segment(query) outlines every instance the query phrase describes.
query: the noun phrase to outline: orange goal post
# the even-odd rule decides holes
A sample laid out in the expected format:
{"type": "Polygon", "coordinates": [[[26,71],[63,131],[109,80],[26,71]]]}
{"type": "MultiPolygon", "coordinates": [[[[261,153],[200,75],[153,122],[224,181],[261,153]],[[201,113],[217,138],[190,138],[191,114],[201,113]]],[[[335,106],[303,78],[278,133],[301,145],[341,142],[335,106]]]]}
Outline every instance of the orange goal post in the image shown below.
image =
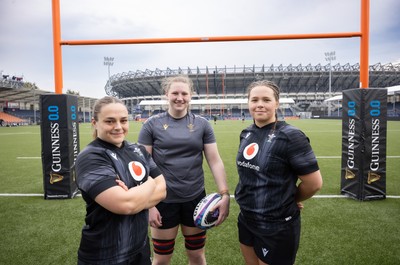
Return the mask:
{"type": "Polygon", "coordinates": [[[225,36],[203,37],[190,37],[168,38],[153,38],[131,39],[90,40],[61,40],[60,9],[59,0],[52,0],[53,43],[54,53],[55,94],[62,94],[63,84],[62,59],[62,45],[102,45],[125,44],[177,43],[198,42],[221,42],[244,41],[256,41],[302,39],[344,38],[360,37],[360,88],[368,88],[369,84],[369,13],[370,5],[369,0],[361,0],[361,15],[360,32],[323,33],[307,34],[264,35],[240,36],[225,36]]]}

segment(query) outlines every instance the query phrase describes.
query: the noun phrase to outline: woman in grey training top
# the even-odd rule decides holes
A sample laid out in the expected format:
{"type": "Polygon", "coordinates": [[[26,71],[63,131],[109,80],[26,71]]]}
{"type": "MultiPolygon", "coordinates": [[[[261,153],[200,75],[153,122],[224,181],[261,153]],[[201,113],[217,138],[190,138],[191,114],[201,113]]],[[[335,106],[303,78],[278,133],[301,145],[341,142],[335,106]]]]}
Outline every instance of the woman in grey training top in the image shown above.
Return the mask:
{"type": "Polygon", "coordinates": [[[216,225],[221,224],[227,217],[229,213],[229,203],[230,199],[224,166],[219,154],[213,129],[207,120],[202,117],[189,112],[189,106],[193,90],[193,84],[190,78],[182,75],[165,78],[162,85],[169,105],[168,111],[151,117],[145,122],[139,134],[138,143],[144,145],[164,175],[167,183],[167,198],[151,209],[149,219],[154,250],[153,264],[170,264],[179,227],[185,239],[185,246],[190,264],[206,264],[205,249],[206,232],[196,227],[193,220],[193,212],[197,204],[206,194],[204,183],[203,160],[203,152],[207,161],[222,199],[216,206],[220,212],[216,225]]]}

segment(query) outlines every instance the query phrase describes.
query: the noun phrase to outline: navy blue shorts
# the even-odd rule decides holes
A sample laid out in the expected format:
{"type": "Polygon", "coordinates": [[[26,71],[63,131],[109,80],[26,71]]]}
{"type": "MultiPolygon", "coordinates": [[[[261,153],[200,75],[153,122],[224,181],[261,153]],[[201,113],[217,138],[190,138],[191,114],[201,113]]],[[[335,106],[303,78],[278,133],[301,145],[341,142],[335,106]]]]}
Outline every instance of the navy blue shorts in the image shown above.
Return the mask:
{"type": "Polygon", "coordinates": [[[284,224],[279,226],[279,228],[269,229],[260,229],[249,224],[243,216],[239,213],[238,222],[239,242],[244,245],[253,247],[258,258],[262,261],[269,264],[279,264],[286,265],[284,264],[293,265],[295,262],[296,254],[299,246],[301,222],[300,216],[296,217],[284,224]]]}
{"type": "Polygon", "coordinates": [[[204,190],[198,197],[191,201],[182,203],[168,203],[160,202],[156,207],[160,213],[162,217],[162,226],[158,227],[158,229],[167,229],[175,227],[181,224],[190,227],[195,227],[193,216],[194,211],[198,203],[201,199],[205,197],[206,194],[204,190]]]}

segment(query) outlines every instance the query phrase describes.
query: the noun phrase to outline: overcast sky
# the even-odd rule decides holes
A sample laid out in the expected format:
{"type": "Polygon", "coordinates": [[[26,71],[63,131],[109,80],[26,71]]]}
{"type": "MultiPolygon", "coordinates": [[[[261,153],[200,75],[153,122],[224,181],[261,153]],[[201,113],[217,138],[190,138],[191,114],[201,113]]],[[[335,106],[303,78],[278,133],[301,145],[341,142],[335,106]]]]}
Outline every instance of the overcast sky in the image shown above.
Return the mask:
{"type": "MultiPolygon", "coordinates": [[[[60,0],[61,26],[61,40],[133,39],[175,37],[198,37],[319,33],[346,32],[360,32],[360,0],[206,0],[198,1],[176,0],[141,1],[127,0],[60,0]]],[[[143,70],[188,68],[261,66],[280,65],[327,65],[324,53],[330,51],[336,51],[336,60],[333,64],[357,64],[360,59],[360,38],[264,41],[155,44],[100,45],[90,46],[62,46],[63,72],[63,92],[70,90],[79,91],[80,95],[99,98],[106,95],[104,88],[108,78],[108,67],[104,65],[104,57],[114,57],[114,65],[110,67],[111,75],[130,71],[143,70]]],[[[52,0],[0,0],[0,71],[11,76],[23,76],[25,81],[35,83],[41,89],[55,92],[52,23],[52,0]]],[[[370,0],[370,41],[369,64],[400,63],[400,0],[370,0]]]]}

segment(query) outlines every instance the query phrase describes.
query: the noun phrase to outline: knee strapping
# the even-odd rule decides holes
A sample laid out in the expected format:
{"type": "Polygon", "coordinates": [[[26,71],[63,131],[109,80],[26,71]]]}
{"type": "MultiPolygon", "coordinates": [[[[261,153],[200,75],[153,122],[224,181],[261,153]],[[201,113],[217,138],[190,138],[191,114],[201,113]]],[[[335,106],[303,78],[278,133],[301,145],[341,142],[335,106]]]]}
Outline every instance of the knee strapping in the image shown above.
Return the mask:
{"type": "Polygon", "coordinates": [[[152,238],[154,252],[159,255],[168,255],[173,253],[174,249],[175,241],[174,239],[168,240],[164,240],[152,238]]]}
{"type": "Polygon", "coordinates": [[[205,246],[206,236],[206,231],[201,232],[201,233],[193,235],[184,235],[185,239],[185,248],[189,250],[195,250],[203,248],[205,246]]]}

